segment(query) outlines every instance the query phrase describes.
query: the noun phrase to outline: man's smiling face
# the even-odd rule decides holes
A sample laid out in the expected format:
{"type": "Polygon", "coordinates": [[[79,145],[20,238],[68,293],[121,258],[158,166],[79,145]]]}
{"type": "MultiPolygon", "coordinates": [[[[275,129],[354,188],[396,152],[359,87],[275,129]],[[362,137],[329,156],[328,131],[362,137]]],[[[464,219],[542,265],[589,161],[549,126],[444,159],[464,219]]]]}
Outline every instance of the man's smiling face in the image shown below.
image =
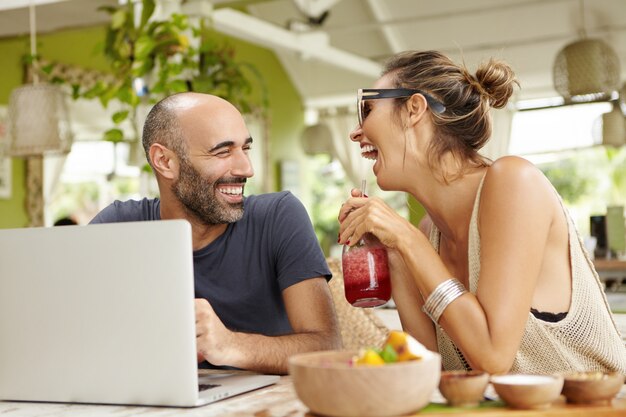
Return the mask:
{"type": "Polygon", "coordinates": [[[243,195],[245,183],[254,173],[248,153],[251,147],[252,139],[240,113],[228,102],[216,98],[204,99],[178,111],[181,133],[186,142],[187,155],[179,155],[179,175],[172,185],[172,190],[186,209],[205,224],[218,224],[231,223],[240,219],[243,214],[243,195]]]}

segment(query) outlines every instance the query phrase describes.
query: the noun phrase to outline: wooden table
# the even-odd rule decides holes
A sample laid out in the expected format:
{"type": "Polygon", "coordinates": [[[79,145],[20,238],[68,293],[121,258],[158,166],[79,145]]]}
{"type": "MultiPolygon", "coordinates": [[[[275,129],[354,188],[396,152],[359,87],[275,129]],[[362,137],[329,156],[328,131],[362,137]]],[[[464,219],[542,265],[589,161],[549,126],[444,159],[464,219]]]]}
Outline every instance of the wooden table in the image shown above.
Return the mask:
{"type": "Polygon", "coordinates": [[[610,259],[596,258],[593,262],[599,277],[601,281],[605,283],[608,289],[615,291],[619,290],[626,277],[626,261],[622,261],[615,259],[610,259]]]}
{"type": "Polygon", "coordinates": [[[626,261],[615,259],[609,259],[597,258],[593,260],[595,268],[598,272],[602,272],[624,274],[626,277],[626,261]]]}
{"type": "MultiPolygon", "coordinates": [[[[235,417],[251,416],[258,417],[313,417],[306,406],[297,399],[290,377],[284,376],[277,384],[201,407],[188,409],[174,408],[68,404],[44,403],[0,402],[0,416],[5,417],[27,416],[32,417],[66,416],[121,417],[135,416],[158,417],[170,416],[235,417]]],[[[562,398],[544,410],[512,410],[499,403],[494,403],[492,407],[475,409],[450,408],[439,404],[431,405],[415,415],[442,417],[451,415],[497,417],[564,417],[568,416],[583,417],[589,416],[609,417],[626,416],[626,387],[609,405],[578,406],[565,403],[562,398]]]]}

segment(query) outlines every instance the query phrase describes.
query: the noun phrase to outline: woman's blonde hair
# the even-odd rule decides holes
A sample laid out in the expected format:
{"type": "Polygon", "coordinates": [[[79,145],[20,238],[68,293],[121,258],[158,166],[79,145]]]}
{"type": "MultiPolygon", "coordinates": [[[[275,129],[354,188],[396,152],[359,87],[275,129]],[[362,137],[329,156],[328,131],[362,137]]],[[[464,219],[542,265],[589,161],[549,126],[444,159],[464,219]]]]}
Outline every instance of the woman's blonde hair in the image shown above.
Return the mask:
{"type": "MultiPolygon", "coordinates": [[[[428,162],[431,169],[437,171],[442,158],[448,151],[464,164],[457,176],[461,176],[465,170],[472,167],[489,165],[490,161],[478,153],[491,136],[492,124],[489,108],[504,108],[513,93],[514,86],[519,84],[511,67],[503,61],[492,59],[479,65],[475,75],[471,74],[465,66],[458,65],[438,51],[427,51],[421,52],[409,51],[395,55],[385,65],[383,75],[391,75],[395,87],[420,90],[441,102],[446,108],[443,113],[430,112],[435,126],[435,138],[428,149],[428,162]]],[[[402,99],[396,99],[397,107],[403,103],[402,99]]],[[[450,181],[444,174],[444,182],[450,181]]]]}

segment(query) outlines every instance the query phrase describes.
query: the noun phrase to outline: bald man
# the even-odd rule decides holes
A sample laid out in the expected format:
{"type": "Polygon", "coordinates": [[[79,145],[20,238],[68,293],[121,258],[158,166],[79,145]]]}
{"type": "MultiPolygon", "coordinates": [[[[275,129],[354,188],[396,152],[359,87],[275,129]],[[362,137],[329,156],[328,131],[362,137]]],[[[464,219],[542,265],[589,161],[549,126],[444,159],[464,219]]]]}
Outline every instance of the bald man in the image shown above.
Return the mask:
{"type": "Polygon", "coordinates": [[[331,275],[307,214],[302,204],[289,191],[243,197],[246,180],[254,175],[249,155],[253,141],[241,114],[232,104],[218,97],[199,93],[181,93],[169,97],[156,104],[147,117],[143,132],[143,146],[158,183],[161,198],[115,202],[99,213],[91,223],[185,219],[192,224],[194,256],[196,325],[198,358],[201,367],[227,366],[267,373],[288,373],[287,357],[295,353],[336,348],[340,346],[338,326],[327,281],[331,275]]]}

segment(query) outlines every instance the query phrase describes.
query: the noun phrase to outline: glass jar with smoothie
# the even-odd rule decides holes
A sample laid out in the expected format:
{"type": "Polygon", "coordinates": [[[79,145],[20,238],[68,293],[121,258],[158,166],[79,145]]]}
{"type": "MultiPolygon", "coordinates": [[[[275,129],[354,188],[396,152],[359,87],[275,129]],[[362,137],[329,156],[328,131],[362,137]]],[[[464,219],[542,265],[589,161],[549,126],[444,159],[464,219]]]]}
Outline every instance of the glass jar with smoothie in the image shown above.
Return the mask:
{"type": "Polygon", "coordinates": [[[355,307],[374,307],[382,305],[389,301],[391,294],[391,287],[388,261],[387,248],[372,234],[366,233],[357,244],[351,247],[346,244],[343,249],[342,260],[345,295],[348,302],[355,307]]]}

